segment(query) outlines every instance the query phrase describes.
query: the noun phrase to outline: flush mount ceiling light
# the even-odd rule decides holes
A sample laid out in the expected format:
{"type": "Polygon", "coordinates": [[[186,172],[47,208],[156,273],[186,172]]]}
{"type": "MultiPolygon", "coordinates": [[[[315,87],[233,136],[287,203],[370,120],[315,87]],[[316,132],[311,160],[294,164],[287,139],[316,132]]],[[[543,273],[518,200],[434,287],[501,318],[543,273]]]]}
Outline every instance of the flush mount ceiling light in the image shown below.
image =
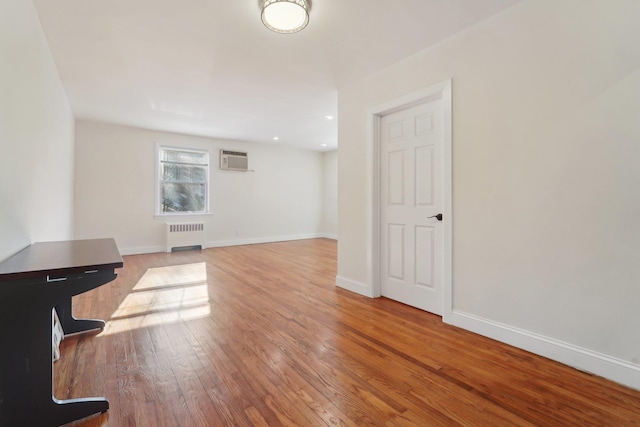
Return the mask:
{"type": "Polygon", "coordinates": [[[272,31],[280,33],[295,33],[302,30],[307,26],[309,19],[310,0],[264,0],[261,17],[264,25],[272,31]]]}

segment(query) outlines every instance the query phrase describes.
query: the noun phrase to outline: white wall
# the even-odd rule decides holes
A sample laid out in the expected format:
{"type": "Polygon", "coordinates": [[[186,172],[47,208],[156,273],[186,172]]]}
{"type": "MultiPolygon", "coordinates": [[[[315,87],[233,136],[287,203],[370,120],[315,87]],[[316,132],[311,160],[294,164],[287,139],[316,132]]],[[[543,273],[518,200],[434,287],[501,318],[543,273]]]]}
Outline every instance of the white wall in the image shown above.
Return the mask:
{"type": "Polygon", "coordinates": [[[165,222],[204,220],[206,224],[208,246],[216,246],[317,237],[321,230],[323,190],[323,153],[271,145],[234,142],[175,134],[93,122],[78,121],[76,128],[76,161],[75,232],[77,238],[115,237],[122,253],[137,253],[161,251],[165,248],[165,222]],[[156,174],[155,170],[156,142],[163,145],[207,149],[211,152],[211,216],[155,218],[156,174]],[[250,172],[219,171],[218,166],[220,148],[248,152],[250,172]]]}
{"type": "Polygon", "coordinates": [[[329,238],[337,239],[337,209],[338,173],[337,169],[338,163],[338,158],[337,149],[323,153],[323,210],[321,231],[323,236],[329,238]]]}
{"type": "Polygon", "coordinates": [[[591,1],[575,0],[529,0],[521,3],[429,49],[339,91],[339,243],[338,282],[361,285],[365,292],[370,291],[371,185],[371,145],[368,108],[447,79],[453,78],[453,309],[452,322],[640,389],[640,347],[637,335],[640,324],[640,143],[640,26],[640,2],[633,0],[591,1]]]}
{"type": "Polygon", "coordinates": [[[73,155],[74,119],[32,2],[28,0],[7,0],[0,3],[0,261],[36,241],[61,240],[72,238],[73,190],[73,155]]]}

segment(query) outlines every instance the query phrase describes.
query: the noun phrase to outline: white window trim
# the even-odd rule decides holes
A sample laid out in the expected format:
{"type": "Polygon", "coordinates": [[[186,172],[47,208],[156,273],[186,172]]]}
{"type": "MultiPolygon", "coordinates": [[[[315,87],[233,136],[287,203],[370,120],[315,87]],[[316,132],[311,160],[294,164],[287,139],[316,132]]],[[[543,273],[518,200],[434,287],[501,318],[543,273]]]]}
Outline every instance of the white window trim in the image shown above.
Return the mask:
{"type": "Polygon", "coordinates": [[[210,204],[210,192],[211,184],[210,180],[211,176],[211,155],[209,149],[188,148],[177,146],[162,145],[162,144],[156,142],[155,169],[156,192],[155,199],[155,218],[161,218],[187,216],[188,217],[211,215],[210,204]],[[201,212],[161,212],[160,208],[161,192],[161,176],[162,170],[160,166],[162,150],[171,150],[201,153],[205,153],[207,157],[207,169],[205,199],[205,211],[201,212]]]}

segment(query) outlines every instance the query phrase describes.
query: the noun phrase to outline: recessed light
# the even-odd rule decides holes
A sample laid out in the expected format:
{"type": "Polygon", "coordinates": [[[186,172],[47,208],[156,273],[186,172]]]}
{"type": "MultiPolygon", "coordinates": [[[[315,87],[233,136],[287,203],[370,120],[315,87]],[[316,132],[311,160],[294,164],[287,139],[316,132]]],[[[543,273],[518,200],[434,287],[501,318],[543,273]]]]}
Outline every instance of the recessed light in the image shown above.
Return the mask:
{"type": "Polygon", "coordinates": [[[325,119],[331,120],[335,117],[332,117],[334,116],[328,115],[324,117],[327,118],[325,119]]]}
{"type": "Polygon", "coordinates": [[[325,147],[328,145],[326,144],[320,144],[321,147],[325,147]]]}
{"type": "Polygon", "coordinates": [[[279,140],[279,137],[275,136],[276,137],[273,137],[274,142],[275,141],[279,140]]]}

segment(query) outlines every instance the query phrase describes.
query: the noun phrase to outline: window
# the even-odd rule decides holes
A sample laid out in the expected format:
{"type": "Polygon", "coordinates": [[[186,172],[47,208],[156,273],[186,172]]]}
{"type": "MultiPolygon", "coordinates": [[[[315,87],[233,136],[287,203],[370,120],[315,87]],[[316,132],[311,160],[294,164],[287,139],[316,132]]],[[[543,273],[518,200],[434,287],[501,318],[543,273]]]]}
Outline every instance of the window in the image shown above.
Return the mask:
{"type": "Polygon", "coordinates": [[[209,155],[208,151],[175,148],[159,147],[158,184],[158,211],[159,215],[170,214],[203,214],[208,213],[209,207],[208,195],[209,179],[209,155]]]}

